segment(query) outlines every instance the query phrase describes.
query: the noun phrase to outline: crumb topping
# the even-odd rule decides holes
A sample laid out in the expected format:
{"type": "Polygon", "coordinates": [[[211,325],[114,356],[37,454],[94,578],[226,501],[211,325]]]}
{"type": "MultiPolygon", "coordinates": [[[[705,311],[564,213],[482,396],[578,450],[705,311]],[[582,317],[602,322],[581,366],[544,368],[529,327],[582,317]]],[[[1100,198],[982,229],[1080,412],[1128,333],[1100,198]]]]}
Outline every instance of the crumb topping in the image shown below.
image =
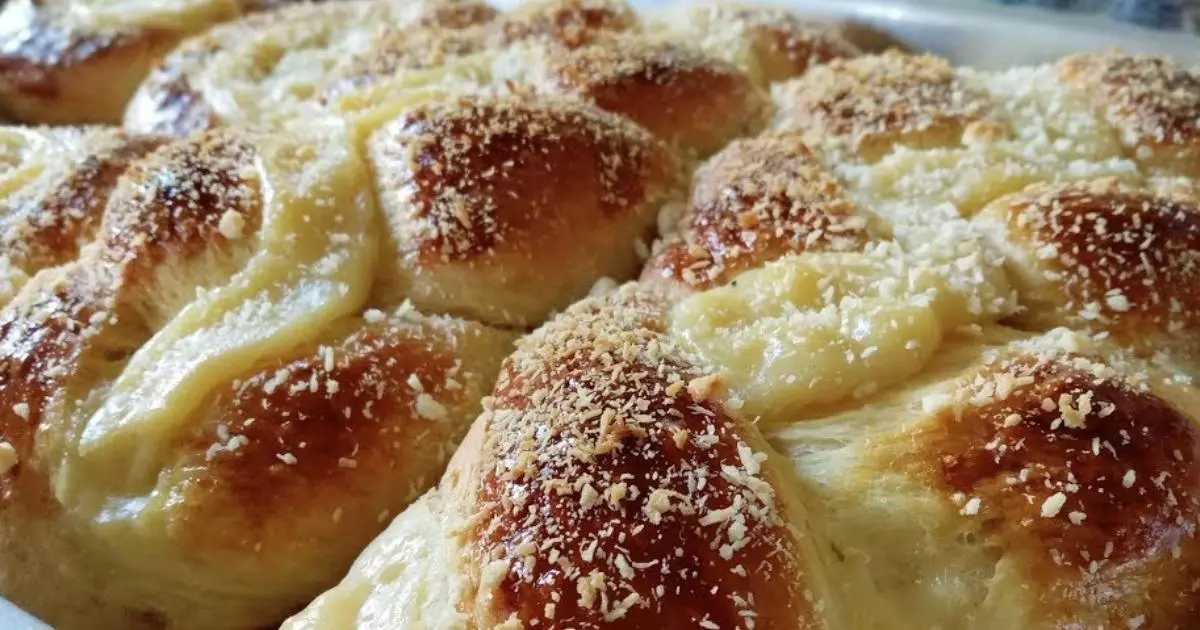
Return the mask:
{"type": "Polygon", "coordinates": [[[995,524],[995,534],[1017,542],[1027,561],[1116,580],[1129,564],[1173,561],[1172,548],[1182,544],[1193,548],[1200,514],[1200,467],[1195,463],[1200,450],[1200,428],[1151,391],[1149,382],[1130,367],[1043,344],[998,361],[961,381],[939,412],[935,427],[921,439],[931,447],[929,460],[948,492],[975,497],[974,512],[995,524]]]}
{"type": "Polygon", "coordinates": [[[709,394],[718,382],[689,365],[660,331],[664,305],[628,286],[609,298],[585,300],[523,342],[519,351],[508,360],[484,419],[488,424],[485,476],[479,490],[475,552],[484,569],[484,589],[496,588],[527,627],[553,619],[554,623],[596,628],[603,622],[639,623],[654,620],[676,627],[709,623],[724,628],[770,627],[773,618],[758,615],[789,615],[789,623],[813,614],[801,594],[805,587],[794,541],[779,513],[773,488],[761,468],[766,456],[747,445],[740,427],[709,394]],[[702,611],[679,603],[706,600],[702,611]]]}
{"type": "Polygon", "coordinates": [[[1178,334],[1191,332],[1200,320],[1200,299],[1195,288],[1200,287],[1200,204],[1194,201],[1161,196],[1123,186],[1109,179],[1062,185],[1036,185],[1002,202],[1008,226],[1025,248],[1035,253],[1045,278],[1066,294],[1065,310],[1087,326],[1095,326],[1127,334],[1148,330],[1178,334]]]}
{"type": "Polygon", "coordinates": [[[1111,53],[1069,56],[1059,62],[1058,67],[1067,83],[1092,95],[1094,101],[1111,123],[1119,129],[1126,144],[1131,148],[1137,148],[1140,144],[1197,146],[1200,141],[1200,74],[1162,57],[1111,53]]]}
{"type": "Polygon", "coordinates": [[[890,51],[880,55],[835,60],[779,87],[775,97],[781,108],[775,126],[780,129],[804,129],[809,137],[834,146],[841,145],[868,158],[876,153],[878,144],[944,136],[943,141],[957,146],[966,126],[984,118],[988,111],[985,97],[962,82],[944,59],[928,55],[916,56],[890,51]]]}
{"type": "Polygon", "coordinates": [[[651,192],[649,186],[668,159],[647,133],[623,119],[597,111],[575,101],[541,98],[530,100],[514,97],[497,99],[475,98],[422,106],[375,132],[369,142],[371,162],[382,194],[382,202],[394,224],[401,247],[414,249],[424,262],[465,260],[493,253],[498,247],[529,248],[532,234],[558,222],[565,211],[548,191],[566,187],[580,192],[579,203],[597,203],[602,215],[613,216],[638,207],[651,192]],[[585,180],[559,183],[550,168],[557,160],[574,160],[585,180]]]}
{"type": "Polygon", "coordinates": [[[691,6],[685,19],[670,16],[665,25],[681,39],[695,43],[705,50],[743,66],[761,85],[804,74],[810,67],[836,58],[857,56],[859,50],[830,25],[805,18],[784,8],[721,2],[701,2],[691,6]]]}
{"type": "Polygon", "coordinates": [[[49,152],[22,156],[22,167],[45,160],[43,174],[25,186],[8,193],[0,217],[0,244],[10,264],[31,274],[43,268],[64,263],[78,257],[80,245],[94,238],[109,198],[119,179],[134,161],[148,154],[164,142],[161,138],[149,136],[128,136],[119,132],[95,130],[83,131],[65,130],[45,133],[44,142],[69,146],[67,156],[49,152]],[[78,160],[70,164],[49,163],[70,159],[78,160]]]}
{"type": "Polygon", "coordinates": [[[867,241],[866,220],[846,196],[836,179],[827,174],[797,137],[768,135],[753,139],[735,141],[696,171],[689,210],[679,236],[664,242],[647,270],[667,275],[695,288],[706,288],[730,281],[734,275],[788,254],[809,251],[860,251],[867,241]]]}

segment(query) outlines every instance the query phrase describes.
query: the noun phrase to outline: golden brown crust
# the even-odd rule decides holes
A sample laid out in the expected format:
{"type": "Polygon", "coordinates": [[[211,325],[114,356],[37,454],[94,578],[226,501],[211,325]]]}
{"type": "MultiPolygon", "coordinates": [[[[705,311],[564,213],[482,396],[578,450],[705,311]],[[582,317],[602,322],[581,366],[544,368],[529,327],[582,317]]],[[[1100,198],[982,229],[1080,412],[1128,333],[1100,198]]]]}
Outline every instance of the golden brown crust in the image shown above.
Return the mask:
{"type": "Polygon", "coordinates": [[[105,130],[68,130],[55,133],[46,132],[47,141],[80,145],[74,157],[80,161],[66,170],[52,170],[50,178],[41,180],[28,189],[9,195],[4,213],[0,217],[0,246],[9,262],[29,274],[46,267],[62,264],[77,257],[81,245],[91,240],[98,228],[110,194],[131,163],[148,154],[163,143],[163,139],[155,137],[131,136],[105,130]]]}
{"type": "Polygon", "coordinates": [[[130,130],[181,136],[224,123],[239,122],[263,123],[281,111],[257,112],[221,110],[232,98],[241,107],[286,109],[276,101],[292,105],[323,96],[329,98],[397,71],[405,63],[433,63],[438,41],[461,28],[491,20],[497,12],[481,0],[344,0],[337,2],[293,6],[240,19],[184,40],[150,72],[125,110],[124,125],[130,130]],[[284,87],[264,88],[256,84],[270,81],[279,70],[284,87]],[[322,67],[313,74],[278,68],[295,62],[305,70],[322,67]],[[232,97],[225,91],[246,90],[249,85],[253,95],[232,97]],[[289,61],[289,55],[304,61],[289,61]]]}
{"type": "Polygon", "coordinates": [[[571,48],[587,44],[600,34],[634,28],[639,21],[631,6],[624,0],[537,0],[522,5],[494,25],[496,43],[505,44],[537,37],[545,37],[571,48]]]}
{"type": "Polygon", "coordinates": [[[101,236],[105,251],[116,262],[129,262],[149,273],[167,258],[186,259],[203,253],[216,242],[237,240],[219,226],[223,217],[232,212],[242,216],[243,226],[238,232],[247,235],[256,233],[262,212],[257,182],[247,175],[253,168],[257,156],[251,144],[235,133],[219,130],[192,139],[167,145],[134,164],[122,184],[111,197],[103,219],[101,236]]]}
{"type": "Polygon", "coordinates": [[[450,61],[486,51],[497,51],[519,43],[533,41],[558,53],[584,46],[605,35],[634,28],[638,21],[631,8],[624,0],[542,0],[521,5],[511,13],[483,17],[471,22],[461,20],[453,24],[437,24],[438,28],[429,28],[427,24],[391,29],[374,42],[370,49],[333,72],[320,92],[321,100],[327,103],[349,93],[407,72],[439,67],[450,61]]]}
{"type": "Polygon", "coordinates": [[[1200,251],[1200,205],[1194,200],[1169,197],[1103,180],[1057,185],[1035,185],[994,202],[978,219],[984,224],[1000,223],[1000,232],[995,234],[1003,249],[1017,248],[1021,255],[1009,262],[1017,277],[1022,277],[1029,320],[1040,325],[1064,323],[1107,330],[1131,342],[1151,332],[1191,337],[1200,321],[1200,271],[1197,267],[1197,256],[1200,251]]]}
{"type": "MultiPolygon", "coordinates": [[[[261,135],[222,129],[160,146],[119,164],[124,173],[100,205],[96,238],[63,266],[40,272],[0,314],[0,438],[12,460],[0,474],[0,498],[3,502],[0,586],[7,597],[64,627],[246,627],[274,623],[332,580],[385,521],[428,487],[468,425],[515,334],[451,318],[422,316],[406,306],[389,315],[376,310],[308,324],[269,354],[250,359],[206,385],[191,385],[182,408],[168,396],[142,393],[157,373],[141,374],[132,403],[116,402],[130,373],[138,374],[148,354],[160,357],[156,369],[183,378],[195,375],[194,358],[155,348],[174,334],[204,335],[208,362],[221,362],[243,341],[202,324],[210,311],[254,336],[255,319],[243,310],[257,303],[272,317],[285,317],[290,295],[315,301],[318,308],[358,309],[367,295],[374,241],[352,242],[375,207],[362,199],[367,181],[355,157],[337,159],[337,140],[276,145],[261,135]],[[271,292],[293,280],[277,274],[242,302],[210,298],[255,282],[255,263],[278,256],[275,238],[293,247],[287,268],[313,267],[313,277],[272,303],[271,292]],[[167,428],[145,408],[116,424],[103,424],[105,405],[128,409],[149,397],[171,412],[167,428]],[[348,234],[309,234],[296,225],[325,221],[348,234]],[[317,201],[289,225],[287,204],[317,201]],[[127,431],[139,432],[130,452],[113,457],[127,431]],[[343,282],[324,297],[313,287],[340,274],[343,282]],[[312,259],[312,247],[326,247],[329,257],[312,259]],[[296,201],[293,185],[313,186],[296,201]],[[22,558],[38,558],[32,565],[13,567],[22,558]],[[357,275],[338,266],[359,264],[357,275]]],[[[114,157],[101,152],[82,182],[108,183],[102,166],[114,157]]]]}
{"type": "Polygon", "coordinates": [[[692,44],[699,45],[711,53],[734,62],[745,70],[762,86],[802,75],[811,67],[834,59],[858,56],[859,50],[831,25],[807,19],[785,8],[734,2],[708,1],[692,6],[682,25],[678,16],[669,16],[664,26],[692,44]]]}
{"type": "Polygon", "coordinates": [[[431,104],[406,112],[374,133],[368,141],[371,162],[399,256],[393,281],[382,289],[384,296],[406,290],[418,306],[439,311],[462,312],[499,324],[529,325],[540,320],[553,307],[585,293],[598,276],[632,276],[637,264],[633,241],[648,234],[660,205],[679,192],[681,167],[669,150],[642,130],[624,120],[568,99],[471,98],[431,104]]]}
{"type": "Polygon", "coordinates": [[[1042,585],[1035,618],[1050,628],[1076,620],[1116,627],[1149,612],[1149,627],[1170,628],[1194,618],[1200,608],[1200,596],[1191,581],[1200,569],[1200,543],[1196,538],[1200,480],[1200,427],[1195,416],[1154,394],[1145,382],[1132,381],[1111,365],[1096,358],[1055,352],[1051,354],[1024,354],[1009,358],[963,379],[951,402],[916,439],[924,452],[914,460],[975,523],[988,544],[1000,546],[1024,574],[1042,585]]]}
{"type": "Polygon", "coordinates": [[[719,19],[728,19],[745,30],[749,36],[757,62],[760,81],[771,83],[802,75],[811,67],[836,59],[859,56],[857,47],[828,25],[804,18],[791,11],[780,8],[748,7],[735,7],[727,13],[723,13],[719,19]]]}
{"type": "Polygon", "coordinates": [[[159,28],[106,28],[94,29],[68,23],[59,3],[43,3],[32,0],[15,0],[5,3],[0,16],[0,111],[7,117],[23,122],[46,123],[111,123],[119,121],[127,99],[156,56],[165,52],[182,37],[181,33],[159,28]]]}
{"type": "Polygon", "coordinates": [[[208,399],[209,412],[178,445],[180,476],[174,481],[180,502],[171,512],[179,522],[175,536],[182,549],[204,546],[213,564],[247,576],[274,576],[277,592],[309,593],[323,585],[311,575],[311,565],[344,566],[393,516],[430,487],[474,414],[513,335],[454,320],[401,313],[379,322],[346,321],[340,327],[350,333],[261,366],[232,381],[208,399]]]}
{"type": "Polygon", "coordinates": [[[612,37],[567,53],[549,69],[551,90],[566,92],[608,111],[630,119],[672,144],[701,155],[712,153],[736,137],[756,132],[766,123],[770,108],[768,97],[753,85],[749,77],[734,66],[689,47],[674,43],[654,41],[639,37],[612,37]]]}
{"type": "MultiPolygon", "coordinates": [[[[946,628],[1184,627],[1200,614],[1200,495],[1200,397],[1193,382],[1195,364],[1130,346],[1131,338],[1192,342],[1195,201],[1190,185],[1124,154],[1091,107],[1056,80],[1054,65],[999,74],[952,68],[941,59],[892,53],[819,65],[777,91],[783,110],[772,132],[729,144],[695,172],[689,207],[653,253],[639,285],[606,287],[528,336],[504,365],[494,393],[439,486],[368,549],[342,584],[294,621],[294,628],[442,621],[489,627],[713,627],[946,628]],[[1055,266],[1039,303],[1022,278],[1005,279],[1003,257],[985,247],[986,235],[1015,263],[1055,266]],[[1117,312],[1110,322],[1054,312],[1078,292],[1117,312]],[[1087,332],[1034,333],[1000,325],[1002,321],[1029,329],[1065,323],[1087,332]],[[1056,183],[1117,172],[1130,184],[1056,183]],[[1040,179],[1048,181],[970,215],[999,195],[1040,179]],[[956,178],[959,162],[980,170],[956,178]],[[786,471],[774,448],[791,456],[786,471]],[[1011,317],[1023,304],[1033,317],[1011,317]]],[[[620,76],[621,49],[583,46],[552,61],[579,59],[583,74],[620,76]]],[[[442,132],[440,143],[459,148],[455,134],[442,132]]]]}
{"type": "Polygon", "coordinates": [[[690,205],[677,237],[666,239],[644,269],[643,280],[659,276],[693,289],[704,289],[727,283],[740,272],[757,267],[788,254],[809,251],[851,251],[861,249],[868,240],[865,217],[859,215],[837,181],[823,171],[808,148],[795,135],[766,136],[734,142],[699,168],[695,175],[690,205]]]}
{"type": "Polygon", "coordinates": [[[810,142],[848,151],[867,161],[873,161],[896,145],[926,148],[960,145],[963,132],[970,123],[984,119],[987,112],[986,99],[959,80],[946,60],[929,55],[915,56],[889,51],[883,54],[847,59],[837,59],[779,87],[775,96],[780,109],[775,126],[779,130],[802,130],[810,142]]]}
{"type": "Polygon", "coordinates": [[[5,4],[0,15],[0,112],[20,122],[60,124],[120,123],[130,96],[158,59],[190,34],[237,16],[280,6],[294,0],[240,1],[216,1],[171,7],[168,3],[150,8],[156,15],[139,16],[147,7],[129,7],[129,15],[113,16],[111,7],[100,7],[101,18],[92,15],[95,7],[78,7],[73,0],[14,0],[5,4]]]}
{"type": "Polygon", "coordinates": [[[1083,54],[1066,57],[1058,63],[1058,70],[1065,84],[1088,95],[1101,113],[1116,129],[1124,146],[1138,159],[1154,167],[1194,177],[1200,176],[1200,74],[1162,57],[1130,55],[1111,52],[1103,54],[1083,54]]]}
{"type": "Polygon", "coordinates": [[[150,70],[123,115],[125,127],[137,133],[162,134],[180,137],[217,126],[220,122],[218,116],[199,91],[192,86],[187,70],[217,49],[217,42],[201,37],[186,40],[150,70]]]}
{"type": "Polygon", "coordinates": [[[711,400],[702,373],[673,349],[661,329],[666,305],[627,288],[612,297],[581,303],[524,341],[520,350],[507,360],[490,407],[479,421],[488,423],[470,557],[482,570],[481,594],[496,593],[489,616],[496,622],[514,618],[524,624],[640,626],[653,623],[674,627],[739,627],[748,617],[764,627],[809,627],[817,619],[811,601],[806,601],[795,536],[782,519],[773,488],[763,477],[762,458],[743,441],[748,427],[729,417],[720,405],[711,400]]]}

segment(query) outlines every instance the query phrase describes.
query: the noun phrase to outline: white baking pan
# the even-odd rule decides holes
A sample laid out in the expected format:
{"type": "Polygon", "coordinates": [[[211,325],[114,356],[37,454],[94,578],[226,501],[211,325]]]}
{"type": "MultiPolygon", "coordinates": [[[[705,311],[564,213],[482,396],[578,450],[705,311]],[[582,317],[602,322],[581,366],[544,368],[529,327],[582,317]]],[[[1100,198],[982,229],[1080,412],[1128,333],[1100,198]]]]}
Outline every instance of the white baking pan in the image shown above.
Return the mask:
{"type": "MultiPolygon", "coordinates": [[[[1036,9],[991,6],[972,2],[947,0],[875,2],[860,0],[757,0],[795,8],[809,14],[846,23],[857,40],[866,37],[876,43],[888,40],[915,50],[925,50],[946,56],[957,64],[985,68],[1003,68],[1015,65],[1039,63],[1073,52],[1119,47],[1128,51],[1165,54],[1190,63],[1200,64],[1200,37],[1184,33],[1165,33],[1113,22],[1103,17],[1059,14],[1036,9]]],[[[0,597],[0,630],[48,630],[45,626],[0,597]]],[[[631,0],[642,10],[649,12],[680,0],[631,0]]],[[[493,0],[501,7],[517,4],[521,0],[493,0]]]]}
{"type": "MultiPolygon", "coordinates": [[[[944,55],[957,64],[990,69],[1045,62],[1069,53],[1118,47],[1127,51],[1170,55],[1183,62],[1200,64],[1200,36],[1188,33],[1156,31],[1110,20],[1104,16],[1057,13],[1035,8],[994,6],[972,2],[939,0],[883,2],[850,0],[773,0],[776,4],[795,7],[804,12],[877,28],[908,47],[944,55]]],[[[660,4],[651,0],[647,5],[660,4]]]]}

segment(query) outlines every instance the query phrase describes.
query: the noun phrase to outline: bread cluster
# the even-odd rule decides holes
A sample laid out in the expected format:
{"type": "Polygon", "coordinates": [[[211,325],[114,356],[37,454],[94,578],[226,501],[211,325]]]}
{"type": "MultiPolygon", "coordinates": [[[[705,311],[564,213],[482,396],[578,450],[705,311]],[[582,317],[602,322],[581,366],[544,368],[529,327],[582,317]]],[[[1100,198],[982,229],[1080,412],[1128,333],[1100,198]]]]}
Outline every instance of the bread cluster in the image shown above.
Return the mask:
{"type": "Polygon", "coordinates": [[[1200,244],[1200,70],[1160,58],[1088,51],[1038,66],[983,72],[913,52],[862,53],[836,30],[780,9],[717,2],[641,16],[622,0],[536,0],[506,12],[474,0],[354,0],[281,6],[127,2],[6,3],[0,21],[0,103],[24,121],[121,122],[122,127],[0,127],[0,594],[63,628],[703,628],[708,629],[1191,628],[1200,617],[1200,244]],[[186,22],[157,53],[114,47],[145,62],[114,64],[88,34],[149,32],[186,22]],[[68,86],[112,72],[104,109],[12,80],[30,71],[68,86]],[[71,64],[9,45],[14,13],[68,43],[71,64]]]}
{"type": "Polygon", "coordinates": [[[943,59],[894,52],[832,61],[773,87],[773,121],[757,135],[735,139],[693,171],[688,204],[669,218],[639,280],[582,300],[521,341],[439,485],[411,506],[361,555],[344,581],[284,625],[290,629],[357,627],[632,628],[1188,628],[1200,621],[1200,392],[1195,388],[1200,209],[1194,185],[1200,146],[1200,75],[1170,61],[1111,53],[1082,54],[1037,67],[989,73],[951,66],[943,59]]]}
{"type": "MultiPolygon", "coordinates": [[[[63,628],[250,628],[276,625],[342,577],[354,558],[390,520],[433,485],[491,389],[513,341],[587,293],[600,278],[634,279],[648,256],[662,208],[683,206],[691,164],[736,136],[761,130],[771,112],[766,78],[799,73],[816,60],[855,51],[833,31],[773,9],[728,9],[743,25],[694,26],[698,45],[614,1],[551,0],[506,13],[467,0],[373,1],[297,5],[258,13],[186,39],[151,70],[140,88],[120,94],[129,66],[71,39],[81,67],[45,65],[46,76],[73,86],[75,70],[111,86],[97,92],[122,104],[126,125],[118,127],[4,127],[0,136],[0,594],[63,628]]],[[[69,15],[87,33],[108,28],[107,17],[159,23],[133,9],[182,15],[206,3],[107,5],[81,2],[25,4],[43,23],[69,15]]],[[[0,102],[24,119],[86,121],[67,93],[44,93],[54,107],[23,109],[31,93],[17,84],[0,102]]],[[[0,22],[9,26],[18,4],[6,4],[0,22]]]]}

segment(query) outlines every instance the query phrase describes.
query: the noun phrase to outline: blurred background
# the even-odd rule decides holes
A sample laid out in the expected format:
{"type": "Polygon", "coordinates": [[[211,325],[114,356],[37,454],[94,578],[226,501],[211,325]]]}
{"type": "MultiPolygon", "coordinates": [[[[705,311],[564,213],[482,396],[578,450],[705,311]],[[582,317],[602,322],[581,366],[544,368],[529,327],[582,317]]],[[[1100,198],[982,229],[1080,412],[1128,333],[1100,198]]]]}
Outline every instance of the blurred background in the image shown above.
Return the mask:
{"type": "Polygon", "coordinates": [[[1168,30],[1182,30],[1200,34],[1200,0],[962,0],[967,2],[980,1],[1003,5],[1025,5],[1063,12],[1101,14],[1119,22],[1136,24],[1144,27],[1168,30]]]}

